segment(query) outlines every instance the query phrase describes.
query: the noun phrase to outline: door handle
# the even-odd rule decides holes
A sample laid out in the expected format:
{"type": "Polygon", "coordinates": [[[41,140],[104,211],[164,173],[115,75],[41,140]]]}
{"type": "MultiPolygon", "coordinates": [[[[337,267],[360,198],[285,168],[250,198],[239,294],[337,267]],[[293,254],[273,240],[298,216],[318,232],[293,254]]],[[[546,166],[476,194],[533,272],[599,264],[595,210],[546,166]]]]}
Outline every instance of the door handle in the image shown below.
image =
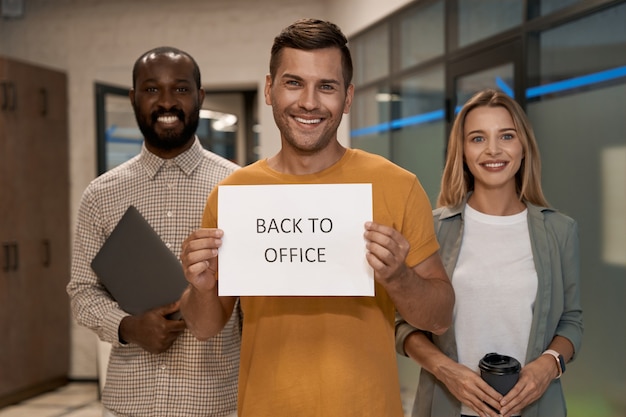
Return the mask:
{"type": "Polygon", "coordinates": [[[11,246],[13,248],[12,255],[12,259],[13,261],[11,265],[11,270],[16,271],[19,269],[19,248],[17,242],[13,242],[11,246]]]}
{"type": "Polygon", "coordinates": [[[45,268],[46,267],[50,266],[51,262],[51,247],[49,239],[43,239],[42,242],[42,246],[43,250],[42,255],[42,264],[45,268]]]}
{"type": "Polygon", "coordinates": [[[19,265],[18,244],[15,242],[4,242],[3,245],[4,260],[3,261],[2,269],[4,272],[15,271],[18,269],[19,265]]]}
{"type": "Polygon", "coordinates": [[[6,111],[14,111],[16,108],[16,100],[15,83],[8,81],[2,81],[0,85],[2,88],[2,101],[0,105],[0,109],[6,111]]]}
{"type": "Polygon", "coordinates": [[[1,89],[2,87],[2,101],[0,107],[1,110],[8,110],[8,82],[1,82],[0,85],[1,89]]]}
{"type": "Polygon", "coordinates": [[[46,116],[48,113],[48,91],[44,88],[42,88],[38,91],[40,92],[41,100],[41,105],[40,112],[42,116],[46,116]]]}
{"type": "Polygon", "coordinates": [[[10,262],[11,244],[7,243],[3,243],[3,254],[4,254],[3,259],[3,263],[2,270],[7,273],[10,269],[10,262]]]}

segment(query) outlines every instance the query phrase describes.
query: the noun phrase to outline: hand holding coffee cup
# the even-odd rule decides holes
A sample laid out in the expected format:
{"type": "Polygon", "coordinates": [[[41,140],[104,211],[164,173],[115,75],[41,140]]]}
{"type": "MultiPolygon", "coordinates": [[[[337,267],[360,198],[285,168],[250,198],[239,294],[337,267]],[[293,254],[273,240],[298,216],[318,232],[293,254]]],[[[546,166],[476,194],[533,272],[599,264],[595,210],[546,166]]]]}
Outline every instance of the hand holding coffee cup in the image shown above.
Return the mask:
{"type": "Polygon", "coordinates": [[[506,395],[518,381],[521,365],[519,361],[512,357],[495,353],[488,353],[479,361],[479,367],[482,379],[502,395],[506,395]]]}

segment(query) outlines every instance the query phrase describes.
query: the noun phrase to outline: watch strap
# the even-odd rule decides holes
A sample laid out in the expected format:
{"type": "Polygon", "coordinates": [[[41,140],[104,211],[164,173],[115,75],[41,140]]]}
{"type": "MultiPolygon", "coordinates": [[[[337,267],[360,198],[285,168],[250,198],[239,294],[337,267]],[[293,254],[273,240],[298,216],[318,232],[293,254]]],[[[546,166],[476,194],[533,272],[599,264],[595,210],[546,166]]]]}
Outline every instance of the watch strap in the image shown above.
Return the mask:
{"type": "Polygon", "coordinates": [[[545,351],[544,350],[543,354],[551,355],[555,359],[558,371],[558,376],[554,379],[558,379],[561,377],[565,370],[565,365],[564,361],[563,356],[556,351],[551,349],[549,349],[545,351]]]}

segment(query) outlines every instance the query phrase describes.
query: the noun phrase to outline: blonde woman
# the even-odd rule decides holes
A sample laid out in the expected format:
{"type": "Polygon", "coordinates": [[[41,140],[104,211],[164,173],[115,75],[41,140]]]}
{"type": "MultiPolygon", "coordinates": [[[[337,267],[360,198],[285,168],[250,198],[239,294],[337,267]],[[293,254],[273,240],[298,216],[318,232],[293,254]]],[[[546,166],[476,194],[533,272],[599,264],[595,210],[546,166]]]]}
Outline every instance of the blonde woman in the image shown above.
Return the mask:
{"type": "Polygon", "coordinates": [[[579,283],[579,252],[577,223],[549,206],[541,190],[540,159],[534,134],[525,114],[515,101],[500,91],[488,89],[478,92],[464,106],[456,118],[451,132],[437,209],[433,213],[442,258],[456,294],[453,326],[440,337],[414,328],[398,317],[396,325],[396,349],[421,364],[421,373],[413,411],[413,417],[506,416],[566,416],[566,406],[559,378],[580,348],[583,330],[579,283]],[[478,364],[482,356],[491,351],[516,358],[522,366],[518,382],[504,397],[480,378],[478,364]]]}

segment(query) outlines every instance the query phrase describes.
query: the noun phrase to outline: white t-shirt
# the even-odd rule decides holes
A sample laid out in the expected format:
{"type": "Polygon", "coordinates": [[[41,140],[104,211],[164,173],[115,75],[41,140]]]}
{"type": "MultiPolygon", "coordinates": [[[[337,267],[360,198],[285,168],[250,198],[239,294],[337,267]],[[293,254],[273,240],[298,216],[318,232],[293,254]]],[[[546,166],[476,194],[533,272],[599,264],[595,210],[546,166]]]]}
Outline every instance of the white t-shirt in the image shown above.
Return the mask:
{"type": "MultiPolygon", "coordinates": [[[[533,260],[527,221],[527,210],[511,216],[494,216],[481,213],[466,205],[464,228],[460,253],[452,278],[456,299],[454,314],[454,324],[459,363],[479,372],[478,363],[485,354],[493,352],[514,357],[524,366],[532,318],[532,313],[538,285],[538,279],[533,260]]],[[[462,405],[462,414],[476,415],[469,407],[462,405]]]]}

